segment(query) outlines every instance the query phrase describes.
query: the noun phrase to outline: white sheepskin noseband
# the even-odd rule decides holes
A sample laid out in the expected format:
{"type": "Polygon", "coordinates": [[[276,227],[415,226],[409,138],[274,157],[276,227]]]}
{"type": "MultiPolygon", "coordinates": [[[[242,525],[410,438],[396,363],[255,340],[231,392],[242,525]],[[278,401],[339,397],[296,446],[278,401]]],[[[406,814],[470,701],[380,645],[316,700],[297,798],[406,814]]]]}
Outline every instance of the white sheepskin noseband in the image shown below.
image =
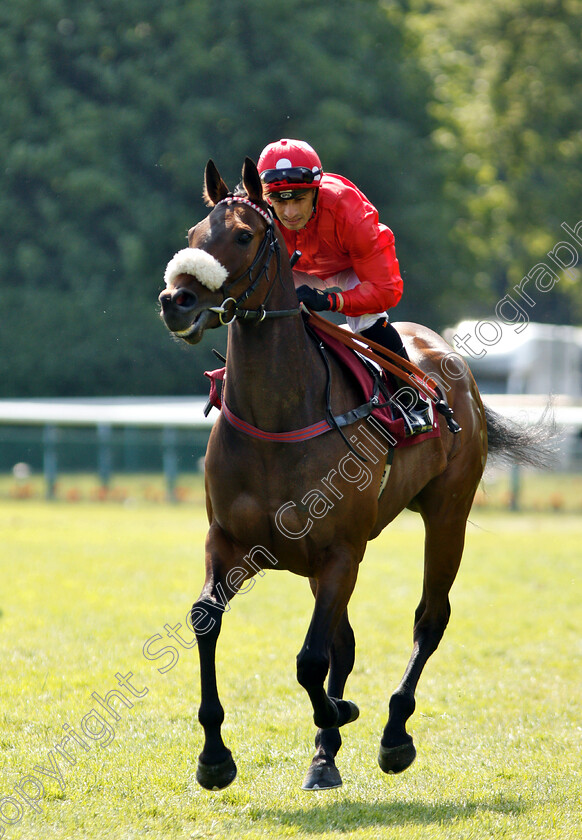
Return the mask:
{"type": "Polygon", "coordinates": [[[183,274],[191,275],[212,292],[218,290],[224,283],[228,276],[228,272],[217,259],[202,249],[194,248],[185,248],[176,253],[166,267],[164,278],[167,287],[176,276],[183,274]]]}

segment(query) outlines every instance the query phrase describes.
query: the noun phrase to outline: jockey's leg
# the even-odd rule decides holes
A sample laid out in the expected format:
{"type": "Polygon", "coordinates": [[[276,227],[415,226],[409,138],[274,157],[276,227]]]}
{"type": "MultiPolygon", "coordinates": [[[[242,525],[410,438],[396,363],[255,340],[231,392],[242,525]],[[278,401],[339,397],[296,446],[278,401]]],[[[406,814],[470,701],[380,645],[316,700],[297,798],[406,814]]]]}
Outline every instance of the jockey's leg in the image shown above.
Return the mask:
{"type": "Polygon", "coordinates": [[[396,353],[406,360],[410,361],[406,350],[399,334],[393,325],[389,322],[388,318],[383,316],[379,318],[376,322],[366,329],[362,330],[361,334],[371,340],[381,344],[388,349],[396,353]]]}
{"type": "MultiPolygon", "coordinates": [[[[386,316],[382,316],[369,327],[361,331],[361,335],[385,347],[410,362],[410,360],[401,338],[395,327],[391,324],[386,316]]],[[[396,402],[408,427],[408,435],[431,431],[433,426],[429,403],[417,392],[415,405],[404,406],[396,402]]],[[[404,383],[393,376],[396,392],[404,383]]],[[[407,394],[412,390],[408,386],[407,394]]]]}

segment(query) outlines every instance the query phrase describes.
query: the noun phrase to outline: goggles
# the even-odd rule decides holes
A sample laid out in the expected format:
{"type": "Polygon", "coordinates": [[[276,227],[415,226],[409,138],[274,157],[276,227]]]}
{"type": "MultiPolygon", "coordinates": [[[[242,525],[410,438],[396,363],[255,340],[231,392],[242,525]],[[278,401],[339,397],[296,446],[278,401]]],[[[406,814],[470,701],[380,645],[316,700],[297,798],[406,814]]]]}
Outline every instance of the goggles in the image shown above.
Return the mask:
{"type": "Polygon", "coordinates": [[[312,184],[316,177],[319,181],[323,170],[319,169],[312,170],[307,167],[293,167],[284,169],[268,169],[262,172],[260,176],[263,183],[268,184],[280,183],[299,184],[312,184]]]}
{"type": "Polygon", "coordinates": [[[297,199],[301,198],[309,191],[308,188],[303,187],[303,188],[293,190],[289,189],[279,190],[270,192],[268,198],[271,201],[297,199]]]}

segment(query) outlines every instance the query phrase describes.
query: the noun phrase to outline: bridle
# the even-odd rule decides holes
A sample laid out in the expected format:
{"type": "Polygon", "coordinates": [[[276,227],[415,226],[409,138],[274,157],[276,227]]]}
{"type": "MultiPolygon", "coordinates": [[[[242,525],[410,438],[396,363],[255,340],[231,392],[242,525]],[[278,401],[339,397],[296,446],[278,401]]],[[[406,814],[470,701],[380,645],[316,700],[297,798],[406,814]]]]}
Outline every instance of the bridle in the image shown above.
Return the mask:
{"type": "Polygon", "coordinates": [[[274,222],[270,213],[246,197],[230,194],[215,205],[240,203],[250,207],[262,216],[267,222],[267,227],[263,238],[252,263],[247,270],[237,277],[221,287],[223,298],[221,306],[209,307],[210,311],[218,314],[221,325],[229,326],[235,319],[248,320],[253,320],[259,323],[266,319],[289,317],[300,313],[300,307],[284,310],[266,310],[266,304],[273,290],[276,279],[281,280],[281,256],[279,243],[276,236],[274,222]],[[277,268],[275,276],[263,303],[256,309],[246,309],[241,307],[255,291],[263,277],[267,275],[273,255],[277,261],[277,268]],[[245,291],[237,298],[228,295],[229,291],[242,280],[248,276],[249,284],[245,291]],[[263,260],[263,264],[253,279],[253,273],[260,264],[263,260]]]}

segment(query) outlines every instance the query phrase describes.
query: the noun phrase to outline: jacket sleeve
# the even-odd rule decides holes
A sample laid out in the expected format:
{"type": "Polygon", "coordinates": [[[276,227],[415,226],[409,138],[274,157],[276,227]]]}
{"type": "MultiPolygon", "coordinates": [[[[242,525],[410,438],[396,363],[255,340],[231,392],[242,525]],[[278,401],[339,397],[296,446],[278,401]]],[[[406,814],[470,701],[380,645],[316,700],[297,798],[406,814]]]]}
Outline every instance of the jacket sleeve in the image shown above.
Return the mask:
{"type": "Polygon", "coordinates": [[[397,305],[402,295],[403,285],[395,249],[395,239],[391,229],[379,223],[377,211],[371,204],[349,209],[338,232],[343,240],[343,246],[350,254],[353,269],[361,283],[354,288],[342,293],[344,300],[343,312],[347,315],[356,316],[384,311],[397,305]]]}

